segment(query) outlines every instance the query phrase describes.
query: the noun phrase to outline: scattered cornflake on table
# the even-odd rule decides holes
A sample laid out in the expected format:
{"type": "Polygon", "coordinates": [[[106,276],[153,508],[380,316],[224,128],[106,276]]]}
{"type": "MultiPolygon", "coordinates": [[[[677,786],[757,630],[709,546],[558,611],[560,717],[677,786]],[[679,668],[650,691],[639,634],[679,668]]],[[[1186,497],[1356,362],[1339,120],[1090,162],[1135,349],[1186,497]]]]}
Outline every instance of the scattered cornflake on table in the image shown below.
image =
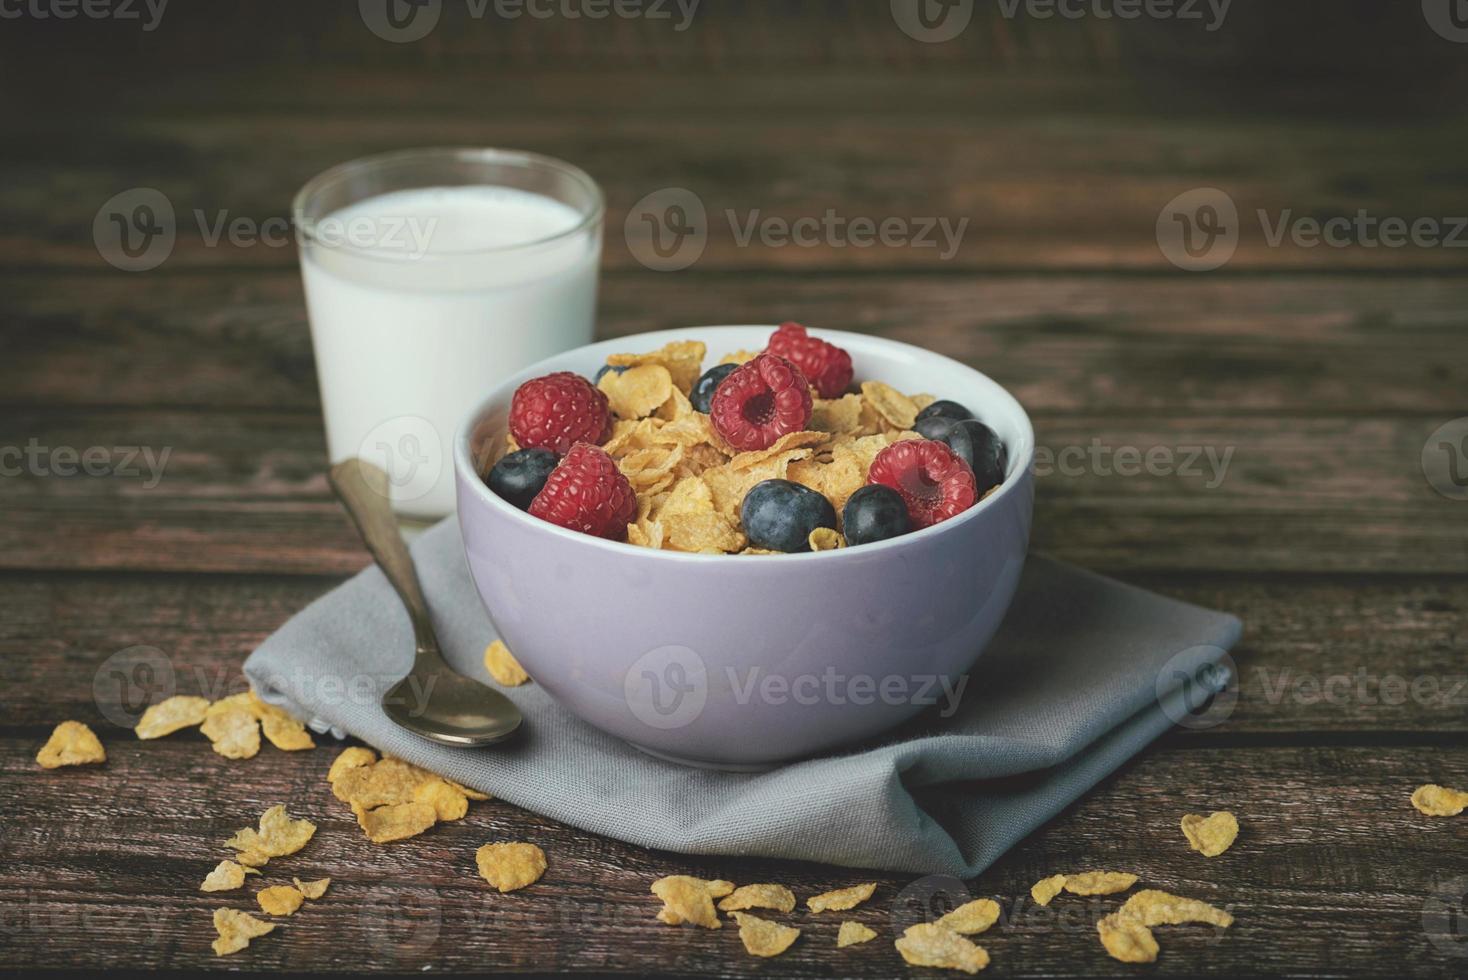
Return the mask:
{"type": "Polygon", "coordinates": [[[1079,874],[1065,876],[1064,890],[1072,894],[1087,896],[1109,895],[1125,891],[1134,885],[1138,879],[1134,873],[1092,871],[1079,874]]]}
{"type": "Polygon", "coordinates": [[[262,889],[256,896],[257,902],[263,911],[272,916],[289,916],[299,909],[305,897],[301,891],[290,885],[279,885],[262,889]]]}
{"type": "Polygon", "coordinates": [[[1154,889],[1145,889],[1134,894],[1119,908],[1118,913],[1138,920],[1148,927],[1194,923],[1203,923],[1225,928],[1231,926],[1234,920],[1231,914],[1200,900],[1182,897],[1154,889]]]}
{"type": "Polygon", "coordinates": [[[1119,913],[1113,913],[1097,921],[1097,929],[1101,942],[1108,954],[1119,961],[1129,963],[1154,963],[1160,950],[1152,931],[1141,922],[1119,913]]]}
{"type": "Polygon", "coordinates": [[[738,923],[740,938],[747,952],[753,955],[763,957],[775,957],[786,951],[802,933],[799,929],[763,919],[741,911],[734,911],[732,915],[738,923]]]}
{"type": "Polygon", "coordinates": [[[542,849],[534,844],[521,842],[483,844],[476,852],[476,861],[480,875],[501,893],[521,889],[539,880],[547,868],[546,858],[542,849]]]}
{"type": "Polygon", "coordinates": [[[987,951],[949,929],[933,923],[920,923],[908,928],[894,944],[899,953],[909,965],[959,970],[973,975],[988,966],[990,960],[987,951]]]}
{"type": "Polygon", "coordinates": [[[271,858],[285,856],[299,851],[312,838],[317,826],[308,820],[290,818],[284,805],[277,804],[268,809],[259,820],[258,829],[246,828],[239,830],[225,845],[239,851],[237,859],[240,863],[256,867],[266,864],[271,858]]]}
{"type": "Polygon", "coordinates": [[[834,890],[810,897],[807,901],[807,908],[812,912],[848,910],[868,900],[876,890],[876,883],[866,883],[834,890]]]}
{"type": "Polygon", "coordinates": [[[44,769],[106,762],[106,753],[95,733],[84,723],[76,721],[64,721],[57,726],[36,757],[37,763],[44,769]]]}
{"type": "Polygon", "coordinates": [[[876,937],[876,932],[860,922],[846,920],[841,923],[838,933],[836,944],[838,948],[842,948],[867,942],[876,937]]]}
{"type": "Polygon", "coordinates": [[[1427,784],[1417,788],[1411,796],[1412,805],[1420,812],[1427,816],[1440,817],[1455,816],[1461,813],[1468,805],[1468,793],[1451,789],[1435,784],[1427,784]]]}
{"type": "Polygon", "coordinates": [[[343,750],[332,763],[327,778],[337,798],[349,804],[361,827],[371,842],[380,844],[416,836],[440,821],[461,819],[467,812],[469,797],[483,800],[485,796],[401,760],[385,756],[379,759],[373,750],[358,745],[343,750]]]}
{"type": "Polygon", "coordinates": [[[185,695],[176,695],[147,707],[134,730],[139,739],[148,740],[159,738],[185,728],[198,726],[204,721],[210,702],[207,698],[185,695]]]}
{"type": "Polygon", "coordinates": [[[210,739],[214,751],[228,759],[246,759],[254,757],[260,749],[260,724],[250,704],[250,693],[246,692],[219,700],[210,705],[206,711],[201,727],[203,734],[210,739]]]}
{"type": "Polygon", "coordinates": [[[655,880],[650,887],[652,893],[663,901],[664,906],[657,914],[658,920],[673,926],[687,923],[711,929],[722,928],[722,923],[717,914],[713,900],[728,895],[734,891],[732,883],[719,880],[709,881],[686,875],[674,875],[655,880]]]}
{"type": "Polygon", "coordinates": [[[796,901],[794,894],[787,887],[777,884],[752,884],[739,887],[719,902],[718,908],[723,911],[744,910],[754,908],[769,909],[787,913],[793,911],[796,901]]]}
{"type": "Polygon", "coordinates": [[[328,877],[309,882],[303,882],[298,878],[293,877],[292,882],[296,889],[303,894],[304,899],[317,900],[324,896],[331,882],[332,878],[328,877]]]}
{"type": "Polygon", "coordinates": [[[484,655],[484,663],[487,670],[496,682],[503,686],[512,687],[528,683],[530,677],[502,641],[497,639],[486,648],[484,655]]]}
{"type": "Polygon", "coordinates": [[[276,748],[285,751],[296,751],[312,749],[316,745],[303,723],[281,708],[266,702],[252,689],[248,695],[248,705],[259,722],[265,736],[276,748]]]}
{"type": "Polygon", "coordinates": [[[257,938],[273,931],[276,925],[235,909],[223,908],[215,910],[212,918],[219,937],[212,943],[215,956],[225,956],[245,949],[253,938],[257,938]]]}
{"type": "Polygon", "coordinates": [[[223,860],[206,877],[200,887],[201,892],[210,892],[234,890],[243,886],[247,874],[260,874],[258,870],[252,867],[246,867],[234,861],[223,860]]]}
{"type": "Polygon", "coordinates": [[[1041,906],[1046,906],[1063,890],[1068,876],[1064,874],[1057,874],[1041,880],[1031,887],[1030,893],[1033,900],[1041,906]]]}
{"type": "Polygon", "coordinates": [[[981,898],[966,903],[950,911],[936,920],[936,924],[962,935],[971,935],[981,933],[993,926],[1000,916],[1000,906],[993,899],[981,898]]]}
{"type": "Polygon", "coordinates": [[[1188,814],[1181,818],[1180,826],[1192,849],[1207,857],[1215,857],[1227,850],[1234,842],[1239,832],[1239,825],[1235,816],[1229,811],[1215,811],[1206,818],[1196,814],[1188,814]]]}

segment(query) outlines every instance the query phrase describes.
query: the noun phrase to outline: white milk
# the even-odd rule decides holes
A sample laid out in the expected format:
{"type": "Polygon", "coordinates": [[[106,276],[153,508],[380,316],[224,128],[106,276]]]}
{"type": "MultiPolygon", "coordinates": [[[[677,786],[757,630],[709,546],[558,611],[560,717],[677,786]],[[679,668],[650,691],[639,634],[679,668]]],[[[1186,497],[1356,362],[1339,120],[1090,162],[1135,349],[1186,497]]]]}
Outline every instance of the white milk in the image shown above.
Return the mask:
{"type": "Polygon", "coordinates": [[[499,380],[546,356],[588,343],[592,339],[600,242],[600,223],[550,243],[533,243],[570,231],[583,221],[580,211],[551,198],[512,188],[468,186],[399,191],[368,198],[319,220],[314,238],[302,244],[303,278],[332,462],[359,455],[384,467],[392,478],[394,508],[404,513],[433,518],[454,511],[451,441],[464,416],[499,380]],[[332,246],[353,241],[371,244],[370,251],[332,246]]]}

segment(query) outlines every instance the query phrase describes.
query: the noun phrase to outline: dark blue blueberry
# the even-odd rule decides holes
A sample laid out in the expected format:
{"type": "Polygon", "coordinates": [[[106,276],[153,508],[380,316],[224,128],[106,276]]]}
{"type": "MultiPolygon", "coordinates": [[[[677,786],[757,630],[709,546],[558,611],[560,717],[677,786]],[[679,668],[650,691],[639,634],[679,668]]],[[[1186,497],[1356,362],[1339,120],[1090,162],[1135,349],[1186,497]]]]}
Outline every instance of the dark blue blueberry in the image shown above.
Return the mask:
{"type": "Polygon", "coordinates": [[[614,372],[620,374],[628,370],[628,366],[616,366],[604,364],[596,373],[593,379],[593,384],[597,384],[608,372],[614,372]]]}
{"type": "Polygon", "coordinates": [[[852,546],[875,542],[905,534],[910,528],[909,514],[901,495],[890,487],[879,484],[869,484],[855,491],[848,499],[843,509],[844,535],[848,544],[852,546]]]}
{"type": "Polygon", "coordinates": [[[817,527],[836,528],[835,509],[824,495],[800,484],[785,480],[772,479],[756,484],[746,495],[741,506],[741,520],[751,546],[783,552],[805,552],[809,550],[808,536],[817,527]]]}
{"type": "Polygon", "coordinates": [[[556,453],[542,448],[521,449],[503,457],[491,468],[486,481],[491,490],[517,508],[525,510],[543,487],[548,477],[559,461],[556,453]]]}
{"type": "Polygon", "coordinates": [[[970,465],[976,478],[977,492],[981,496],[991,488],[1003,482],[1007,466],[1007,451],[1004,444],[993,430],[981,422],[971,419],[954,423],[941,439],[961,458],[970,465]]]}
{"type": "Polygon", "coordinates": [[[690,400],[694,409],[705,414],[709,413],[711,400],[715,391],[721,382],[740,365],[734,364],[720,364],[710,369],[702,374],[692,389],[690,400]]]}
{"type": "Polygon", "coordinates": [[[920,421],[932,418],[942,418],[957,421],[975,418],[974,414],[962,405],[950,400],[936,400],[919,412],[916,418],[920,421]]]}
{"type": "Polygon", "coordinates": [[[919,418],[915,423],[913,429],[926,439],[937,441],[945,441],[948,430],[956,423],[953,419],[941,416],[931,416],[926,418],[919,418]]]}

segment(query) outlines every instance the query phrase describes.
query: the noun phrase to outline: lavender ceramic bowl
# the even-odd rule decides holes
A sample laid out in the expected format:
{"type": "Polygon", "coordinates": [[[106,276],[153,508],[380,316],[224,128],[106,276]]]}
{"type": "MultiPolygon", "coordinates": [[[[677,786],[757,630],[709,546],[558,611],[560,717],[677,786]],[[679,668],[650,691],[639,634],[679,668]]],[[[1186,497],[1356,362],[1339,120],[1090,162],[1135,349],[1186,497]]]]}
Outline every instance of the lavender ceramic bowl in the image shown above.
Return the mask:
{"type": "Polygon", "coordinates": [[[817,554],[766,556],[708,556],[646,549],[574,533],[531,517],[498,498],[483,483],[475,463],[504,433],[511,394],[525,380],[562,369],[590,376],[614,352],[652,350],[675,338],[706,341],[711,364],[728,351],[763,348],[773,326],[725,326],[650,333],[598,343],[547,359],[504,382],[473,412],[454,442],[459,520],[472,576],[497,631],[537,683],[582,719],[655,755],[694,765],[752,769],[832,750],[877,735],[924,710],[943,710],[962,675],[983,651],[1009,607],[1025,558],[1032,511],[1033,430],[1023,408],[994,381],[956,361],[898,342],[833,331],[816,331],[853,354],[857,379],[880,379],[906,392],[924,391],[963,403],[998,432],[1008,446],[1009,472],[1000,489],[961,515],[934,527],[876,544],[817,554]]]}

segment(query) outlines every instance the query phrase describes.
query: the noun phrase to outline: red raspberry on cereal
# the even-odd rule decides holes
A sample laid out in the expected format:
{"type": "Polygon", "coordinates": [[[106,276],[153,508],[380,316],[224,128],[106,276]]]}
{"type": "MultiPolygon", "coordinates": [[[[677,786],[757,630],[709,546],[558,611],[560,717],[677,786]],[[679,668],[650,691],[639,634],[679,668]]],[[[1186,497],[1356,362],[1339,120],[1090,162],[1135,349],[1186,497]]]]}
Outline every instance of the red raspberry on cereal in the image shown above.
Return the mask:
{"type": "Polygon", "coordinates": [[[880,450],[869,467],[868,483],[885,485],[897,491],[906,504],[912,528],[921,529],[951,518],[971,507],[978,499],[975,477],[970,467],[944,443],[921,439],[910,439],[896,442],[880,450]]]}
{"type": "Polygon", "coordinates": [[[572,372],[558,372],[525,382],[513,393],[508,428],[520,448],[544,448],[563,455],[577,442],[602,443],[611,435],[612,421],[607,396],[583,377],[572,372]]]}
{"type": "Polygon", "coordinates": [[[771,353],[763,353],[746,362],[728,375],[718,386],[710,402],[710,419],[717,433],[736,450],[747,451],[767,448],[783,435],[804,430],[810,423],[813,406],[808,380],[801,370],[786,358],[771,353]]]}
{"type": "Polygon", "coordinates": [[[637,500],[634,490],[613,459],[601,448],[585,443],[576,443],[562,458],[528,508],[529,514],[559,526],[595,536],[617,540],[625,540],[628,525],[637,515],[637,500]]]}
{"type": "Polygon", "coordinates": [[[852,360],[848,352],[819,338],[809,336],[805,327],[795,322],[786,322],[781,325],[768,341],[767,350],[786,358],[798,366],[815,388],[822,399],[839,398],[851,383],[853,376],[852,360]]]}

